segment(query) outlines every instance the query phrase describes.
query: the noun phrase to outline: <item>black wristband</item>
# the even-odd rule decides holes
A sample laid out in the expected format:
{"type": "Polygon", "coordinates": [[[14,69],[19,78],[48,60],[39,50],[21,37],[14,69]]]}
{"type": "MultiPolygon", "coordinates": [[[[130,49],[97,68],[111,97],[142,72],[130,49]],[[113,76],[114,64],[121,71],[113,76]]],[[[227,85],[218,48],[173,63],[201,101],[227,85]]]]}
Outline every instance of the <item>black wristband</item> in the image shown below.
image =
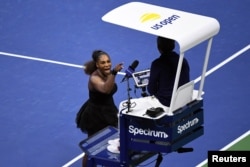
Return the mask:
{"type": "Polygon", "coordinates": [[[117,74],[117,70],[116,72],[113,68],[113,70],[111,70],[111,74],[115,76],[117,74]]]}

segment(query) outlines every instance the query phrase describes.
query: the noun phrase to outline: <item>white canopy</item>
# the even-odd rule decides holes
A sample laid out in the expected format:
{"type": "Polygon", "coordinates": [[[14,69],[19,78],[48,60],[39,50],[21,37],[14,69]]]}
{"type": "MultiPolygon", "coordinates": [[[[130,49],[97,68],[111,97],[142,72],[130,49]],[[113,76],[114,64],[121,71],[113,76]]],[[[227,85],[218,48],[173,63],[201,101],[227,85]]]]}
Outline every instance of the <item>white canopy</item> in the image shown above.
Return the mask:
{"type": "Polygon", "coordinates": [[[184,52],[193,47],[204,41],[209,40],[206,51],[200,84],[199,91],[196,99],[201,100],[202,98],[204,83],[212,42],[212,38],[219,32],[220,26],[217,20],[213,18],[196,14],[186,12],[163,7],[145,3],[139,2],[132,2],[123,5],[112,10],[103,16],[101,20],[111,23],[125,27],[148,33],[156,36],[160,36],[172,39],[179,43],[180,49],[180,57],[177,70],[172,96],[171,102],[169,110],[171,113],[174,109],[174,107],[178,95],[177,91],[181,68],[184,56],[184,52]]]}
{"type": "Polygon", "coordinates": [[[108,22],[129,28],[148,33],[158,36],[160,36],[176,40],[179,44],[180,48],[180,52],[184,52],[189,49],[205,40],[210,38],[215,35],[219,32],[219,24],[217,20],[213,18],[208,17],[195,14],[172,9],[140,2],[132,2],[123,5],[112,10],[103,16],[101,20],[108,22]]]}

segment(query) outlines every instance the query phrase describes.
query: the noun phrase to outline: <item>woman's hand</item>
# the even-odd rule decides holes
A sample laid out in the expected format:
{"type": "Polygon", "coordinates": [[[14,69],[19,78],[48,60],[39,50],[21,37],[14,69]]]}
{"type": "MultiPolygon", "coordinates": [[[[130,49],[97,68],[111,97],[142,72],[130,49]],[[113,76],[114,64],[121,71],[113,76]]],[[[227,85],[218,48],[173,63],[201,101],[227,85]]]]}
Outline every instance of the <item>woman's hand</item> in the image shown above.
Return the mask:
{"type": "Polygon", "coordinates": [[[123,63],[120,63],[116,65],[113,70],[116,72],[118,72],[122,70],[123,68],[123,63]]]}

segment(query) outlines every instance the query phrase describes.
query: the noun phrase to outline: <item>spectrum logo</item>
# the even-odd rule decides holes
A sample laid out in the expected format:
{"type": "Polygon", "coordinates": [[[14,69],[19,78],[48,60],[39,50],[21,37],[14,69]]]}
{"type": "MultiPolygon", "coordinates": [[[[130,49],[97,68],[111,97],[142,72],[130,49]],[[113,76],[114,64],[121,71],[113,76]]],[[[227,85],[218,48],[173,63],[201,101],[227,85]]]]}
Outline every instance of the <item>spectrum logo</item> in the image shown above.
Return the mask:
{"type": "Polygon", "coordinates": [[[129,133],[133,134],[134,136],[138,135],[142,135],[147,136],[159,138],[168,138],[168,134],[163,131],[158,131],[150,129],[144,129],[135,127],[132,125],[130,125],[129,128],[129,133]]]}
{"type": "MultiPolygon", "coordinates": [[[[171,16],[166,18],[155,24],[150,27],[151,28],[155,30],[158,30],[163,27],[170,24],[171,24],[175,23],[173,22],[180,18],[180,16],[174,14],[174,15],[171,16]]],[[[147,14],[143,14],[140,18],[141,23],[143,23],[156,20],[160,19],[162,17],[159,14],[155,13],[145,13],[147,14]]]]}

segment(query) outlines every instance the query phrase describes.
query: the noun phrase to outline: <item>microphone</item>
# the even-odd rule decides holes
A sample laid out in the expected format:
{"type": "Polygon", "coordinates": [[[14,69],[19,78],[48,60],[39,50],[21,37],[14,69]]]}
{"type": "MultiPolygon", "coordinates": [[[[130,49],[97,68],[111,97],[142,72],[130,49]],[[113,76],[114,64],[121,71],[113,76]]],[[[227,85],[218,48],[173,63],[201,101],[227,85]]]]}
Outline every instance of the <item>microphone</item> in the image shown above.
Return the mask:
{"type": "Polygon", "coordinates": [[[138,66],[139,62],[138,60],[135,60],[128,68],[125,72],[125,75],[121,82],[123,82],[129,78],[132,77],[132,73],[134,73],[136,67],[138,66]]]}

